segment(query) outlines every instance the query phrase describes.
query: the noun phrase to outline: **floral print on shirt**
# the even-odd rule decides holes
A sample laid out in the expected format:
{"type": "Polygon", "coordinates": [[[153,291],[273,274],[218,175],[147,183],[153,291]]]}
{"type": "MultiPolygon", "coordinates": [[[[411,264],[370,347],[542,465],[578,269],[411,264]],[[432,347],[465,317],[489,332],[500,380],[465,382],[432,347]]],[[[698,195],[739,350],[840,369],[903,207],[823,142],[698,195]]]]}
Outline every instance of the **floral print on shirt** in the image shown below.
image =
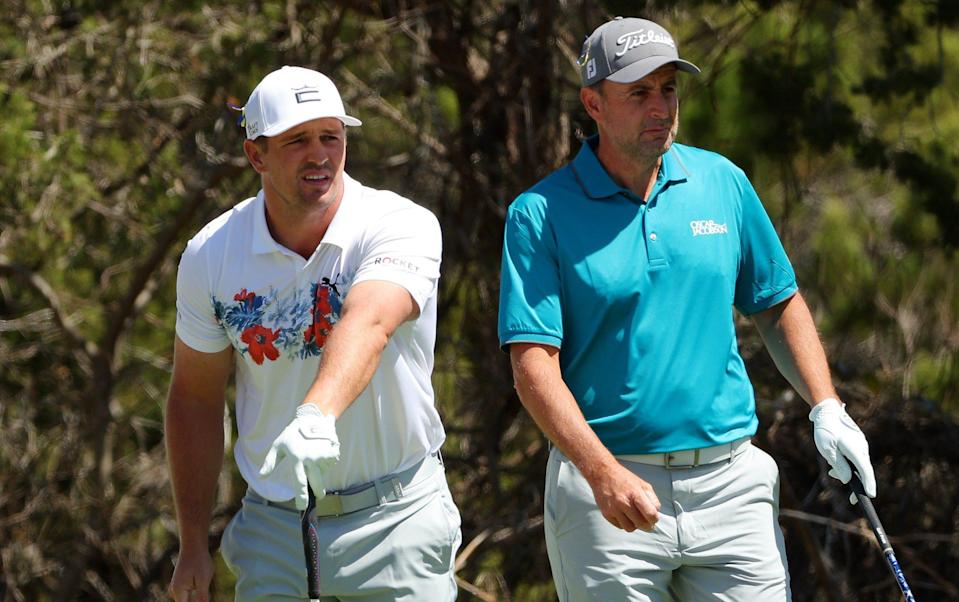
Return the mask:
{"type": "Polygon", "coordinates": [[[240,354],[247,355],[259,366],[266,361],[275,361],[283,354],[289,359],[302,359],[321,355],[326,340],[340,316],[342,301],[336,284],[328,278],[324,278],[319,282],[311,284],[309,290],[295,289],[291,293],[281,296],[272,286],[263,296],[244,288],[233,296],[232,303],[225,303],[213,296],[212,301],[216,320],[227,332],[240,354]]]}

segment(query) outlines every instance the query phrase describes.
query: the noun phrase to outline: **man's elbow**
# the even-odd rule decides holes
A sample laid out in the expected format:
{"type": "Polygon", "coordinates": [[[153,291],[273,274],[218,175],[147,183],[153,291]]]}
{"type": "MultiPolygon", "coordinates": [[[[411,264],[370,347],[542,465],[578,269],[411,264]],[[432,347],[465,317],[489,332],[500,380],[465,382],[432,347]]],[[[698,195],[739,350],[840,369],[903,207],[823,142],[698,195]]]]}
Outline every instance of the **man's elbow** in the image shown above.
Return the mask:
{"type": "Polygon", "coordinates": [[[172,386],[167,398],[164,416],[164,422],[166,430],[179,430],[188,429],[196,425],[222,425],[225,403],[225,394],[206,397],[183,391],[172,386]]]}
{"type": "Polygon", "coordinates": [[[788,307],[800,298],[798,291],[797,293],[771,307],[756,313],[751,316],[753,321],[762,332],[766,332],[777,327],[788,307]]]}
{"type": "Polygon", "coordinates": [[[522,400],[525,393],[543,388],[552,378],[561,378],[558,363],[558,358],[552,350],[537,344],[521,343],[515,343],[510,346],[510,354],[514,383],[514,387],[522,400]]]}

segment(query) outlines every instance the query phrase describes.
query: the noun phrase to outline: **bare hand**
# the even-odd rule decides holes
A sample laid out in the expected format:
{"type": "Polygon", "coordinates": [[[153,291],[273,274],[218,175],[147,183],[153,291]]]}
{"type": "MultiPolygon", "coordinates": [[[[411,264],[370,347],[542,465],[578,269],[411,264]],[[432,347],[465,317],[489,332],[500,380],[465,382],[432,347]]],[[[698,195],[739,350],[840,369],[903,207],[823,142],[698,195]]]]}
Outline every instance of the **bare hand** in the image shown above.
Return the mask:
{"type": "Polygon", "coordinates": [[[590,483],[598,506],[604,517],[613,525],[628,532],[632,532],[637,529],[650,532],[658,521],[661,504],[653,489],[648,483],[617,463],[604,471],[599,478],[590,483]]]}
{"type": "Polygon", "coordinates": [[[211,556],[206,548],[192,553],[182,550],[176,564],[174,572],[169,588],[170,597],[176,602],[210,602],[210,586],[213,576],[213,565],[211,556]]]}

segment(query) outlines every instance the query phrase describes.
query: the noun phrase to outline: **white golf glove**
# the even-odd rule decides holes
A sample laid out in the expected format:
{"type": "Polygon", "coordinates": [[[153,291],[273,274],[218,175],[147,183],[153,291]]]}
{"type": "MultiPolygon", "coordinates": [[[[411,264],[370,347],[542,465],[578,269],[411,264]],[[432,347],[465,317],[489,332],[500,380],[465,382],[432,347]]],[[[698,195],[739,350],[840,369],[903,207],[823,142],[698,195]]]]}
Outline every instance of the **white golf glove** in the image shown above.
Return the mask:
{"type": "Polygon", "coordinates": [[[301,511],[306,509],[308,501],[308,487],[311,485],[317,500],[325,496],[323,471],[339,460],[339,443],[334,424],[334,416],[323,414],[316,405],[308,403],[298,406],[294,420],[280,433],[273,443],[267,454],[259,474],[265,477],[276,471],[281,478],[291,478],[293,487],[296,493],[294,499],[296,507],[301,511]]]}
{"type": "MultiPolygon", "coordinates": [[[[828,474],[844,483],[848,483],[852,477],[853,466],[860,477],[865,493],[870,497],[876,497],[876,482],[869,456],[868,444],[864,435],[856,423],[846,412],[843,405],[836,398],[826,398],[811,409],[809,419],[814,423],[814,439],[818,450],[832,467],[828,474]]],[[[851,494],[850,499],[852,504],[858,503],[855,494],[851,494]]]]}

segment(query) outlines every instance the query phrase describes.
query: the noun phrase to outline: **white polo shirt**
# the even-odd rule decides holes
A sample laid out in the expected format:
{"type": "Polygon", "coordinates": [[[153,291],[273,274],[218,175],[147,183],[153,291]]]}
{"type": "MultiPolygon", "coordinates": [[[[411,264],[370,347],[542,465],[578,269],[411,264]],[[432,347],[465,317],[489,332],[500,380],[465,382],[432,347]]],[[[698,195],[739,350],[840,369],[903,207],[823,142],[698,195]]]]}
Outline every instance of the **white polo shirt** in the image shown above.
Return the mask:
{"type": "Polygon", "coordinates": [[[321,243],[308,260],[274,241],[267,226],[263,192],[242,202],[209,223],[190,240],[180,262],[177,280],[177,336],[194,350],[211,353],[234,346],[236,362],[236,419],[239,437],[233,452],[241,474],[250,486],[264,498],[279,501],[292,499],[295,491],[275,477],[261,478],[258,474],[271,443],[290,422],[316,376],[326,337],[339,319],[341,306],[352,285],[367,280],[384,280],[406,288],[420,308],[419,318],[403,323],[391,336],[369,385],[335,423],[342,450],[339,462],[328,471],[328,490],[338,490],[403,470],[438,449],[446,437],[435,406],[431,381],[435,335],[437,286],[441,256],[441,231],[433,213],[394,193],[368,188],[344,173],[345,189],[343,200],[321,243]]]}

